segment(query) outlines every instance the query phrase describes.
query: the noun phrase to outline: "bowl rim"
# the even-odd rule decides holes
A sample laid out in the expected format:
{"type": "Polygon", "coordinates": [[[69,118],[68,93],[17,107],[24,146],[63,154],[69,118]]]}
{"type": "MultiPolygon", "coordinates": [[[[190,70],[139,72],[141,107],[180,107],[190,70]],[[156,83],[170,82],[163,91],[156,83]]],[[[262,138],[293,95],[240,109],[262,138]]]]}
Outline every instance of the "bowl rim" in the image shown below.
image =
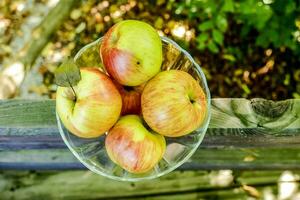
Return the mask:
{"type": "MultiPolygon", "coordinates": [[[[167,43],[171,43],[173,45],[182,52],[183,52],[186,57],[191,61],[199,74],[201,78],[201,81],[204,86],[206,96],[207,106],[207,113],[204,126],[201,127],[202,133],[200,137],[197,142],[190,151],[184,158],[174,165],[167,169],[156,174],[150,174],[149,176],[141,177],[123,177],[111,175],[104,172],[98,169],[94,166],[86,162],[70,144],[65,135],[62,124],[57,112],[56,113],[56,117],[60,134],[64,142],[75,157],[88,169],[95,173],[114,180],[121,181],[126,181],[133,182],[146,180],[150,180],[167,174],[173,171],[182,165],[189,160],[198,148],[203,140],[207,130],[211,117],[211,97],[206,78],[201,68],[195,61],[191,55],[184,49],[177,44],[176,42],[169,38],[164,36],[160,36],[161,40],[167,43]]],[[[86,45],[79,50],[74,57],[75,62],[85,50],[98,43],[104,38],[100,36],[100,38],[86,45]]]]}

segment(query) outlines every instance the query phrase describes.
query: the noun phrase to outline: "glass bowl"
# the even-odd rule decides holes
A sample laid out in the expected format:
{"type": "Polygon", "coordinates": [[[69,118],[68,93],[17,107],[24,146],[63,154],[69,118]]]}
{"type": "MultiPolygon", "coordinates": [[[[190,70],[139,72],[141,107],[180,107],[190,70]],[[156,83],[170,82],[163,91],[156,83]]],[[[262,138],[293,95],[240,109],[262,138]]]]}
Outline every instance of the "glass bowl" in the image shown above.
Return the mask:
{"type": "MultiPolygon", "coordinates": [[[[65,143],[78,160],[90,170],[98,174],[112,179],[126,181],[136,181],[156,178],[172,171],[181,165],[189,159],[199,146],[202,141],[208,126],[210,118],[210,94],[204,74],[200,67],[188,53],[173,41],[170,39],[165,37],[161,37],[163,44],[163,57],[162,70],[166,70],[175,69],[185,71],[192,75],[197,80],[204,91],[206,96],[207,114],[203,124],[190,134],[184,136],[173,138],[165,137],[167,146],[162,160],[149,172],[142,174],[133,174],[123,169],[110,160],[105,149],[105,135],[91,139],[86,139],[75,136],[66,129],[57,115],[59,131],[65,143]]],[[[99,54],[99,49],[102,39],[102,37],[82,48],[76,55],[74,59],[78,66],[83,67],[98,67],[103,69],[99,54]]]]}

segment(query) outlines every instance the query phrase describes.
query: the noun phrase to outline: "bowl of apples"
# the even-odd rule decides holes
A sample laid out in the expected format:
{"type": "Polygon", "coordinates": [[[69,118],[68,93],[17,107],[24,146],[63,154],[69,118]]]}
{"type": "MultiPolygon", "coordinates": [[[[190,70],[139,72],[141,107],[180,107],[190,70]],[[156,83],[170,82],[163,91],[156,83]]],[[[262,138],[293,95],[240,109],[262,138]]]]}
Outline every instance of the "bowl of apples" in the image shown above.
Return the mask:
{"type": "Polygon", "coordinates": [[[199,146],[202,141],[208,126],[210,118],[210,94],[204,74],[200,67],[188,53],[168,37],[160,37],[152,26],[144,22],[133,20],[125,20],[116,24],[101,38],[85,46],[77,53],[75,57],[66,61],[57,69],[56,76],[57,89],[56,106],[57,120],[60,133],[65,143],[78,160],[89,169],[96,173],[112,179],[126,181],[135,181],[155,178],[168,173],[179,167],[189,159],[199,146]]]}

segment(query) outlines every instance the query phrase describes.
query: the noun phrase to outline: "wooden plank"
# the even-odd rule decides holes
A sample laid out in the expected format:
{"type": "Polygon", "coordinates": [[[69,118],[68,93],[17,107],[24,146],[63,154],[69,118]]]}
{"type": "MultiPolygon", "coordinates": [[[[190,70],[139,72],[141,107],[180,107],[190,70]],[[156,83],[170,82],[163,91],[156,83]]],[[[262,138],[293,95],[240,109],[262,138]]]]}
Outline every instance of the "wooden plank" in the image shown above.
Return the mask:
{"type": "MultiPolygon", "coordinates": [[[[205,170],[222,169],[249,170],[260,169],[264,170],[289,169],[300,169],[300,148],[278,148],[244,148],[240,149],[234,148],[226,148],[218,149],[220,148],[213,149],[215,148],[204,149],[200,147],[188,162],[182,165],[179,169],[184,170],[196,170],[201,169],[205,170]]],[[[21,170],[28,169],[39,170],[72,169],[86,169],[82,164],[80,164],[68,149],[29,149],[25,150],[0,150],[0,169],[14,169],[21,170]]]]}
{"type": "Polygon", "coordinates": [[[16,99],[12,100],[0,100],[0,127],[7,128],[16,128],[14,127],[23,128],[35,128],[52,127],[56,127],[55,108],[55,102],[52,100],[29,100],[16,99]]]}
{"type": "MultiPolygon", "coordinates": [[[[243,185],[249,185],[257,190],[263,199],[263,192],[267,187],[277,197],[276,187],[282,172],[278,171],[249,171],[233,172],[229,170],[219,172],[213,171],[209,172],[205,171],[187,171],[183,172],[179,171],[173,172],[165,176],[149,181],[144,181],[133,183],[110,180],[100,176],[96,175],[89,171],[71,171],[57,172],[53,171],[39,172],[34,172],[24,171],[20,172],[14,171],[5,171],[0,173],[0,193],[3,200],[8,199],[28,199],[33,200],[42,198],[49,199],[70,199],[74,200],[83,199],[170,199],[207,199],[208,197],[216,199],[249,199],[250,195],[247,191],[243,189],[243,185]]],[[[300,172],[293,172],[296,176],[300,172]]]]}
{"type": "MultiPolygon", "coordinates": [[[[300,169],[300,123],[299,118],[300,104],[300,100],[288,100],[280,102],[272,102],[260,99],[251,100],[241,99],[212,99],[212,117],[210,125],[206,135],[200,147],[192,158],[191,161],[183,165],[181,169],[285,169],[300,169]]],[[[0,102],[0,169],[7,169],[81,169],[83,167],[66,148],[58,133],[55,116],[55,102],[52,100],[6,100],[0,102]]]]}
{"type": "MultiPolygon", "coordinates": [[[[297,133],[298,129],[300,129],[300,99],[293,99],[275,102],[263,99],[254,99],[250,100],[244,99],[212,99],[212,103],[211,110],[212,116],[209,128],[256,128],[266,134],[274,134],[282,132],[282,131],[291,129],[290,134],[297,133]]],[[[46,127],[56,127],[55,112],[55,100],[29,100],[15,99],[13,100],[0,100],[0,127],[9,128],[19,128],[46,127]]],[[[235,133],[239,135],[244,133],[235,133]]]]}
{"type": "MultiPolygon", "coordinates": [[[[261,100],[229,99],[212,99],[212,117],[203,146],[214,147],[231,146],[238,147],[263,147],[270,146],[285,147],[298,146],[300,141],[300,121],[299,117],[300,109],[300,100],[289,100],[270,104],[269,101],[261,100]],[[275,117],[265,116],[259,113],[265,113],[275,117]],[[269,109],[274,112],[269,114],[269,109]],[[264,103],[269,105],[265,107],[264,103]]],[[[51,146],[56,147],[61,147],[61,140],[55,139],[58,133],[55,116],[55,104],[53,100],[8,100],[4,101],[0,101],[0,132],[2,145],[6,145],[16,148],[31,148],[26,143],[32,144],[32,147],[37,146],[42,146],[47,143],[47,140],[51,141],[51,146]],[[26,135],[28,137],[18,137],[26,135]],[[17,143],[21,144],[18,147],[17,143]]]]}
{"type": "MultiPolygon", "coordinates": [[[[279,148],[296,148],[300,146],[300,130],[296,129],[287,129],[281,132],[282,135],[269,135],[262,131],[254,128],[248,129],[219,129],[209,128],[203,141],[200,147],[207,148],[227,148],[231,147],[240,148],[274,147],[279,148]]],[[[42,149],[65,148],[65,146],[59,135],[58,129],[55,127],[45,128],[0,128],[0,149],[8,149],[12,150],[25,149],[42,149]]]]}

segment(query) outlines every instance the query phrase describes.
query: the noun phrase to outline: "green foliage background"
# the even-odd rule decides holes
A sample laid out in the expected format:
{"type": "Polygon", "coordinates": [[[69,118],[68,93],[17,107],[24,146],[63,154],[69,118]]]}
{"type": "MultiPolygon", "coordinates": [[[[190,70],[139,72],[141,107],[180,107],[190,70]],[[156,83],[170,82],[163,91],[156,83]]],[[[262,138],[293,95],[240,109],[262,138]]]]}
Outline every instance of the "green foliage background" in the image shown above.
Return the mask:
{"type": "MultiPolygon", "coordinates": [[[[196,48],[202,52],[210,51],[210,53],[222,55],[223,59],[227,60],[231,64],[223,63],[229,65],[229,69],[234,70],[236,75],[248,71],[251,76],[246,82],[241,79],[235,81],[235,76],[230,80],[228,76],[223,78],[228,85],[232,85],[232,81],[237,83],[238,87],[242,89],[242,96],[247,97],[263,96],[267,98],[278,99],[292,97],[299,98],[300,90],[299,80],[300,68],[299,62],[300,50],[300,38],[299,34],[300,24],[300,12],[299,1],[287,0],[268,0],[264,1],[254,0],[246,0],[242,1],[232,0],[221,1],[217,0],[212,0],[208,1],[202,0],[191,0],[178,3],[169,3],[175,8],[175,14],[182,17],[188,17],[189,20],[197,23],[196,28],[197,32],[196,37],[196,48]],[[258,80],[254,70],[260,65],[263,66],[264,62],[268,62],[267,60],[271,60],[275,63],[272,70],[268,73],[264,73],[258,80]],[[272,58],[265,60],[263,50],[271,49],[273,53],[272,58]],[[264,95],[261,92],[255,93],[260,90],[263,92],[270,91],[264,95]],[[261,58],[254,58],[260,54],[261,58]],[[259,63],[253,63],[256,59],[259,63]],[[273,77],[275,80],[270,81],[273,77]],[[239,72],[237,68],[241,69],[239,72]],[[263,84],[269,82],[270,84],[263,84]]],[[[220,96],[225,96],[224,92],[219,91],[220,96]]],[[[217,67],[222,69],[222,66],[217,67]]]]}
{"type": "MultiPolygon", "coordinates": [[[[53,46],[49,45],[48,49],[55,51],[65,51],[72,55],[85,45],[104,35],[107,30],[116,22],[127,19],[136,19],[145,21],[151,24],[162,34],[173,39],[190,52],[203,69],[207,77],[210,89],[213,97],[243,97],[248,98],[259,97],[276,100],[291,98],[300,98],[300,0],[245,0],[241,1],[235,0],[186,0],[182,1],[168,0],[154,0],[146,1],[124,0],[102,1],[91,0],[87,1],[82,0],[76,9],[72,11],[70,17],[52,39],[53,46]],[[179,37],[173,32],[177,25],[184,26],[186,30],[184,37],[179,37]],[[192,37],[187,38],[188,30],[192,37]]],[[[52,84],[53,72],[48,62],[45,83],[52,84]]],[[[54,63],[53,70],[58,64],[54,63]]]]}
{"type": "Polygon", "coordinates": [[[300,45],[296,41],[297,37],[293,37],[293,33],[298,29],[296,26],[300,11],[299,2],[291,0],[268,0],[264,1],[250,0],[239,1],[235,0],[228,0],[224,1],[214,0],[206,1],[192,0],[174,4],[175,8],[176,8],[175,13],[186,15],[191,20],[198,20],[202,22],[197,27],[198,32],[197,41],[199,50],[208,49],[214,53],[218,53],[220,48],[224,46],[224,35],[233,27],[229,24],[241,25],[240,36],[242,38],[247,38],[254,30],[256,33],[255,46],[266,48],[270,46],[276,48],[285,47],[293,51],[298,56],[300,52],[300,45]]]}

